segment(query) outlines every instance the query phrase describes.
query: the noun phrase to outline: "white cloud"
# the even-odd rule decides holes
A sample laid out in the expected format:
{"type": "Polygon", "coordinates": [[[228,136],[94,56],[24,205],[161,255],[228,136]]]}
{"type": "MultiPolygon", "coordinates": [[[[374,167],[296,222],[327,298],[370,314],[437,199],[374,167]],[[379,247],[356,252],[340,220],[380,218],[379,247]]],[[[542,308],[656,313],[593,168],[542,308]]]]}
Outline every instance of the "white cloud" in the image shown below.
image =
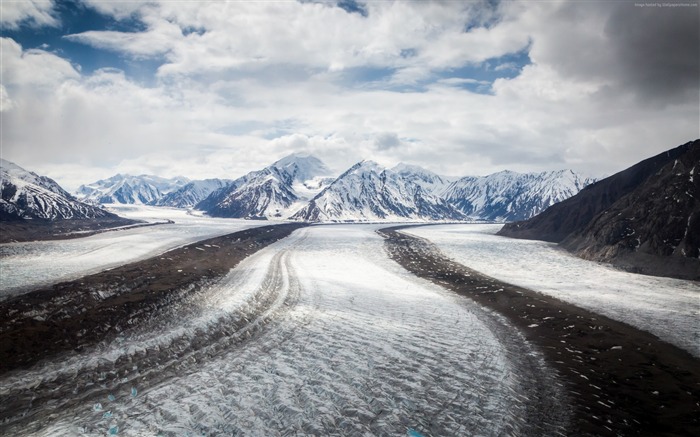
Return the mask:
{"type": "Polygon", "coordinates": [[[121,20],[123,19],[127,19],[139,14],[144,8],[152,7],[154,2],[147,0],[112,1],[106,0],[81,0],[84,4],[88,5],[100,13],[111,16],[121,20]]]}
{"type": "Polygon", "coordinates": [[[4,0],[0,5],[0,24],[9,29],[15,29],[24,24],[35,27],[44,26],[58,26],[59,22],[55,16],[53,0],[4,0]]]}
{"type": "Polygon", "coordinates": [[[92,31],[68,36],[71,40],[118,51],[134,58],[166,54],[168,62],[160,68],[160,75],[188,74],[224,71],[234,69],[257,69],[270,66],[293,65],[330,71],[338,71],[358,67],[390,68],[399,70],[397,77],[424,76],[432,71],[458,67],[467,62],[479,63],[487,59],[518,51],[527,45],[527,36],[505,24],[490,31],[479,27],[464,33],[465,23],[478,19],[482,10],[478,2],[371,2],[367,4],[368,16],[348,13],[339,8],[317,3],[287,2],[217,2],[204,5],[193,2],[162,2],[154,4],[133,5],[129,10],[100,7],[102,11],[120,17],[138,15],[148,28],[142,32],[92,31]]]}
{"type": "MultiPolygon", "coordinates": [[[[632,48],[642,37],[615,34],[606,23],[618,22],[617,10],[597,2],[502,2],[498,9],[484,12],[480,4],[469,2],[369,2],[367,18],[328,5],[291,2],[164,2],[160,3],[98,2],[95,7],[118,18],[142,19],[148,29],[139,33],[83,33],[70,37],[103,49],[117,50],[133,58],[154,57],[164,60],[157,78],[145,86],[118,70],[103,69],[85,76],[60,56],[41,50],[24,50],[11,39],[3,39],[3,153],[31,169],[55,169],[70,187],[121,171],[193,177],[236,177],[296,151],[316,154],[339,172],[365,157],[390,165],[401,161],[423,165],[434,171],[452,175],[483,174],[504,169],[531,171],[569,167],[598,174],[611,172],[699,136],[697,87],[687,86],[660,105],[639,104],[645,96],[660,96],[646,89],[644,80],[624,81],[631,61],[618,55],[627,40],[632,48]],[[486,84],[475,78],[433,78],[433,72],[473,65],[527,47],[533,63],[523,68],[518,77],[494,81],[491,95],[474,94],[458,85],[486,84]],[[393,73],[392,79],[367,87],[362,83],[348,85],[345,75],[357,67],[385,69],[393,73]],[[433,79],[424,89],[396,91],[393,85],[433,79]],[[465,23],[478,24],[465,34],[465,23]]],[[[645,16],[647,24],[659,24],[645,16]]]]}
{"type": "Polygon", "coordinates": [[[68,61],[54,54],[39,49],[23,50],[21,46],[13,40],[8,38],[0,38],[0,51],[2,55],[2,63],[0,63],[0,73],[2,77],[3,84],[9,88],[16,86],[45,87],[56,87],[65,81],[79,78],[79,73],[68,61]]]}
{"type": "Polygon", "coordinates": [[[508,3],[510,14],[514,15],[519,27],[531,36],[533,43],[529,54],[534,63],[552,69],[563,79],[571,84],[584,83],[595,83],[606,86],[608,94],[620,95],[626,93],[636,95],[639,103],[662,105],[673,102],[698,101],[698,78],[700,74],[700,58],[698,54],[700,37],[700,17],[697,4],[691,7],[672,7],[650,8],[638,7],[639,2],[625,0],[613,2],[554,2],[508,3]]]}
{"type": "Polygon", "coordinates": [[[0,83],[0,112],[9,111],[15,106],[13,101],[10,98],[4,85],[0,83]]]}
{"type": "Polygon", "coordinates": [[[435,83],[442,85],[454,86],[473,85],[491,85],[491,81],[473,79],[471,78],[467,78],[451,77],[453,78],[440,79],[435,83]]]}
{"type": "Polygon", "coordinates": [[[400,146],[401,142],[398,136],[395,132],[380,132],[374,135],[374,146],[380,151],[388,150],[393,149],[400,146]]]}

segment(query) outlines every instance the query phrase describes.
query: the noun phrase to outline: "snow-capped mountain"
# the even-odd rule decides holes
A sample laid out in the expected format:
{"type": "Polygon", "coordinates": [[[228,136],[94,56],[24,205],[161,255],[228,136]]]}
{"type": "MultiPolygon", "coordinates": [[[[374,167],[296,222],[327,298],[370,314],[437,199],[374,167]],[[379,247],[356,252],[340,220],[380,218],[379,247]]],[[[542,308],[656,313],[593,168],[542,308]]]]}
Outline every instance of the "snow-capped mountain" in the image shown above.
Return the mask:
{"type": "Polygon", "coordinates": [[[0,220],[43,219],[49,220],[66,219],[77,219],[107,217],[114,217],[113,215],[97,207],[80,202],[62,188],[52,179],[26,170],[11,162],[0,159],[0,220]]]}
{"type": "Polygon", "coordinates": [[[464,220],[508,221],[528,219],[554,204],[572,196],[593,181],[568,170],[527,174],[506,171],[482,177],[448,178],[414,165],[403,164],[387,169],[371,161],[358,163],[335,180],[323,162],[313,156],[292,154],[258,171],[253,171],[233,181],[216,179],[189,181],[185,178],[166,179],[147,175],[136,176],[120,175],[79,187],[79,197],[90,203],[130,203],[189,208],[193,207],[215,217],[252,218],[260,219],[273,218],[318,221],[429,220],[464,220]]]}
{"type": "Polygon", "coordinates": [[[191,208],[206,198],[212,193],[217,190],[228,186],[233,181],[224,179],[215,179],[195,180],[191,181],[180,188],[165,195],[157,200],[154,204],[157,206],[166,206],[180,208],[191,208]]]}
{"type": "Polygon", "coordinates": [[[422,187],[415,179],[419,179],[425,183],[429,182],[419,176],[429,174],[421,169],[418,175],[405,167],[399,168],[404,174],[385,168],[372,161],[362,161],[349,169],[324,190],[311,200],[308,205],[290,218],[294,219],[314,222],[335,221],[415,220],[458,220],[466,217],[442,199],[422,187]]]}
{"type": "Polygon", "coordinates": [[[153,204],[165,195],[179,189],[189,182],[189,178],[177,177],[169,179],[150,175],[135,176],[118,174],[115,176],[86,185],[81,185],[77,191],[77,195],[82,201],[98,204],[112,203],[131,204],[153,204]]]}
{"type": "Polygon", "coordinates": [[[287,218],[304,205],[333,179],[329,177],[330,171],[323,162],[313,156],[294,154],[284,158],[261,170],[252,172],[234,181],[227,187],[217,190],[197,205],[197,209],[202,210],[213,216],[222,217],[255,218],[287,218]]]}
{"type": "Polygon", "coordinates": [[[397,173],[405,179],[421,187],[426,192],[440,196],[441,196],[444,192],[454,180],[450,178],[436,174],[419,166],[401,163],[390,169],[397,173]]]}
{"type": "Polygon", "coordinates": [[[570,170],[560,170],[548,172],[523,174],[510,171],[504,171],[482,177],[464,177],[451,184],[443,193],[444,198],[451,204],[469,217],[501,222],[526,219],[534,216],[551,206],[576,194],[582,189],[596,180],[584,177],[570,170]]]}

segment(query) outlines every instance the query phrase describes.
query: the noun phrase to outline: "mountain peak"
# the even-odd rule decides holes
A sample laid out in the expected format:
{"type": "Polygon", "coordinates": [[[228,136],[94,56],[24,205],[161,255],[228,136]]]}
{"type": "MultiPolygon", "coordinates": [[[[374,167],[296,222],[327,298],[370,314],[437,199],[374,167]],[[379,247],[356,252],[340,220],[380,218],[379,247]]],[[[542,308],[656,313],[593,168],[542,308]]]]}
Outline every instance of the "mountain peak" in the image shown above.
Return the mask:
{"type": "Polygon", "coordinates": [[[153,204],[166,194],[177,190],[189,182],[187,178],[180,176],[168,179],[152,175],[133,176],[128,174],[118,174],[106,179],[97,181],[90,184],[80,186],[77,191],[78,198],[93,203],[113,203],[136,204],[153,204]]]}
{"type": "Polygon", "coordinates": [[[293,153],[273,163],[270,167],[286,172],[297,182],[302,182],[318,177],[331,175],[330,169],[319,159],[313,155],[302,153],[293,153]]]}
{"type": "Polygon", "coordinates": [[[0,220],[42,219],[46,220],[91,218],[112,216],[110,214],[98,208],[79,202],[61,187],[52,179],[29,171],[9,161],[2,159],[0,163],[0,220]]]}
{"type": "Polygon", "coordinates": [[[364,159],[356,164],[353,168],[370,170],[379,173],[387,169],[383,166],[372,160],[364,159]]]}
{"type": "Polygon", "coordinates": [[[13,170],[27,172],[27,171],[18,165],[10,161],[0,158],[0,167],[6,171],[13,170]]]}
{"type": "Polygon", "coordinates": [[[364,221],[385,220],[408,221],[455,220],[465,217],[449,205],[442,199],[433,195],[410,177],[405,177],[371,160],[364,160],[357,163],[339,177],[327,188],[318,195],[305,207],[291,218],[315,222],[322,221],[364,221]]]}
{"type": "Polygon", "coordinates": [[[537,173],[520,173],[508,170],[504,170],[484,177],[466,177],[452,183],[446,190],[444,194],[448,201],[468,216],[481,218],[500,222],[518,220],[531,217],[545,210],[550,206],[574,195],[594,181],[589,178],[585,179],[579,177],[574,173],[567,173],[567,170],[537,173]]]}

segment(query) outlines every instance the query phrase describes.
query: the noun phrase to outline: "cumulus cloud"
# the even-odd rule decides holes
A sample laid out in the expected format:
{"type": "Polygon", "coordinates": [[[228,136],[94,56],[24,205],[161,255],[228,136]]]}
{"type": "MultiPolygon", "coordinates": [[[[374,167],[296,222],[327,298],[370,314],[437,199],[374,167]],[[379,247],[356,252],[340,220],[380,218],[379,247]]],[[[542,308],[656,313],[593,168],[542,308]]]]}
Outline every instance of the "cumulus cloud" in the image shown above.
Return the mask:
{"type": "Polygon", "coordinates": [[[16,29],[22,24],[33,27],[46,26],[59,26],[59,20],[55,17],[54,4],[53,0],[8,0],[1,3],[0,23],[4,27],[11,29],[16,29]]]}
{"type": "Polygon", "coordinates": [[[68,80],[80,78],[79,72],[66,60],[52,53],[38,49],[25,50],[14,40],[7,38],[0,38],[0,50],[2,54],[2,62],[0,66],[3,84],[8,87],[29,86],[56,87],[68,80]]]}
{"type": "Polygon", "coordinates": [[[483,174],[500,170],[535,171],[567,167],[598,174],[616,171],[670,147],[700,136],[697,74],[698,46],[696,13],[640,11],[630,2],[501,2],[486,8],[487,2],[366,2],[363,13],[336,7],[334,2],[90,2],[96,9],[119,20],[139,20],[145,30],[130,33],[102,30],[73,34],[68,39],[135,59],[152,58],[160,63],[156,77],[144,85],[120,70],[104,69],[85,75],[59,55],[41,50],[26,50],[9,38],[2,39],[3,154],[32,168],[55,169],[76,187],[82,174],[133,172],[196,177],[237,177],[295,151],[316,154],[339,172],[365,157],[391,166],[400,161],[423,165],[434,171],[452,175],[483,174]],[[532,63],[521,68],[506,64],[520,74],[512,78],[450,77],[450,72],[526,49],[532,63]],[[380,71],[385,78],[370,85],[347,80],[356,71],[380,71]],[[464,85],[485,86],[491,84],[489,95],[473,93],[464,85]],[[397,87],[423,81],[422,87],[397,87]],[[75,172],[77,163],[91,171],[75,172]]]}
{"type": "Polygon", "coordinates": [[[4,85],[0,84],[0,112],[8,111],[14,107],[14,103],[10,98],[8,94],[4,85]]]}
{"type": "Polygon", "coordinates": [[[483,2],[370,2],[363,6],[367,14],[351,13],[346,9],[327,4],[308,2],[260,2],[210,3],[205,6],[193,2],[162,2],[130,5],[130,9],[98,6],[102,12],[112,14],[118,18],[138,16],[148,28],[140,32],[92,31],[67,36],[71,40],[116,51],[134,57],[166,55],[168,62],[160,68],[161,75],[189,74],[236,69],[258,69],[265,66],[296,65],[330,71],[338,71],[359,67],[378,67],[396,69],[397,77],[424,76],[432,71],[454,68],[469,62],[482,62],[487,59],[518,51],[527,45],[527,36],[508,26],[499,26],[490,31],[477,26],[465,33],[465,23],[483,22],[483,2]],[[406,52],[414,55],[406,58],[406,52]]]}
{"type": "Polygon", "coordinates": [[[639,102],[654,103],[686,102],[694,97],[696,102],[698,98],[698,78],[700,74],[700,16],[697,5],[685,7],[642,7],[643,3],[625,0],[613,2],[557,2],[542,4],[510,5],[512,13],[522,29],[526,30],[533,40],[530,56],[534,63],[550,68],[570,83],[596,84],[615,97],[629,92],[637,97],[639,102]]]}

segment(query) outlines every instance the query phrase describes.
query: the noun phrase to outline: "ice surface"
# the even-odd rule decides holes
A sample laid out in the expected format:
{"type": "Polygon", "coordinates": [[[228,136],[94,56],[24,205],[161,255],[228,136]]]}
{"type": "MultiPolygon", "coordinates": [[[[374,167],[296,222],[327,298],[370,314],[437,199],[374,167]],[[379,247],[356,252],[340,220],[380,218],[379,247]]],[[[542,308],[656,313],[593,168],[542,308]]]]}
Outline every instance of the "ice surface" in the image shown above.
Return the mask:
{"type": "Polygon", "coordinates": [[[513,239],[495,235],[502,225],[469,224],[465,225],[441,225],[411,228],[403,231],[429,240],[434,243],[448,256],[464,265],[500,280],[544,293],[650,332],[667,341],[690,352],[696,356],[700,356],[700,284],[696,282],[627,273],[603,264],[580,259],[553,244],[540,241],[513,239]]]}
{"type": "MultiPolygon", "coordinates": [[[[517,331],[495,315],[482,310],[469,300],[415,277],[387,258],[381,238],[373,231],[379,226],[337,225],[307,227],[247,258],[219,283],[145,327],[125,333],[107,348],[80,354],[7,376],[0,383],[0,395],[21,398],[26,391],[34,435],[105,435],[116,429],[119,435],[522,435],[530,423],[528,414],[548,402],[563,405],[553,373],[517,331]],[[53,402],[30,402],[45,393],[61,398],[53,402]],[[98,367],[114,365],[114,370],[100,373],[98,367]],[[541,388],[553,390],[534,400],[541,388]],[[105,418],[103,409],[113,414],[105,418]]],[[[557,434],[557,414],[548,431],[557,434]]]]}
{"type": "Polygon", "coordinates": [[[0,300],[19,293],[62,281],[72,279],[156,255],[171,249],[197,241],[238,231],[249,228],[270,224],[270,222],[210,218],[192,215],[183,209],[151,207],[139,205],[111,205],[110,209],[124,217],[143,220],[153,223],[171,220],[176,223],[108,232],[76,239],[4,244],[0,245],[0,300]]]}

